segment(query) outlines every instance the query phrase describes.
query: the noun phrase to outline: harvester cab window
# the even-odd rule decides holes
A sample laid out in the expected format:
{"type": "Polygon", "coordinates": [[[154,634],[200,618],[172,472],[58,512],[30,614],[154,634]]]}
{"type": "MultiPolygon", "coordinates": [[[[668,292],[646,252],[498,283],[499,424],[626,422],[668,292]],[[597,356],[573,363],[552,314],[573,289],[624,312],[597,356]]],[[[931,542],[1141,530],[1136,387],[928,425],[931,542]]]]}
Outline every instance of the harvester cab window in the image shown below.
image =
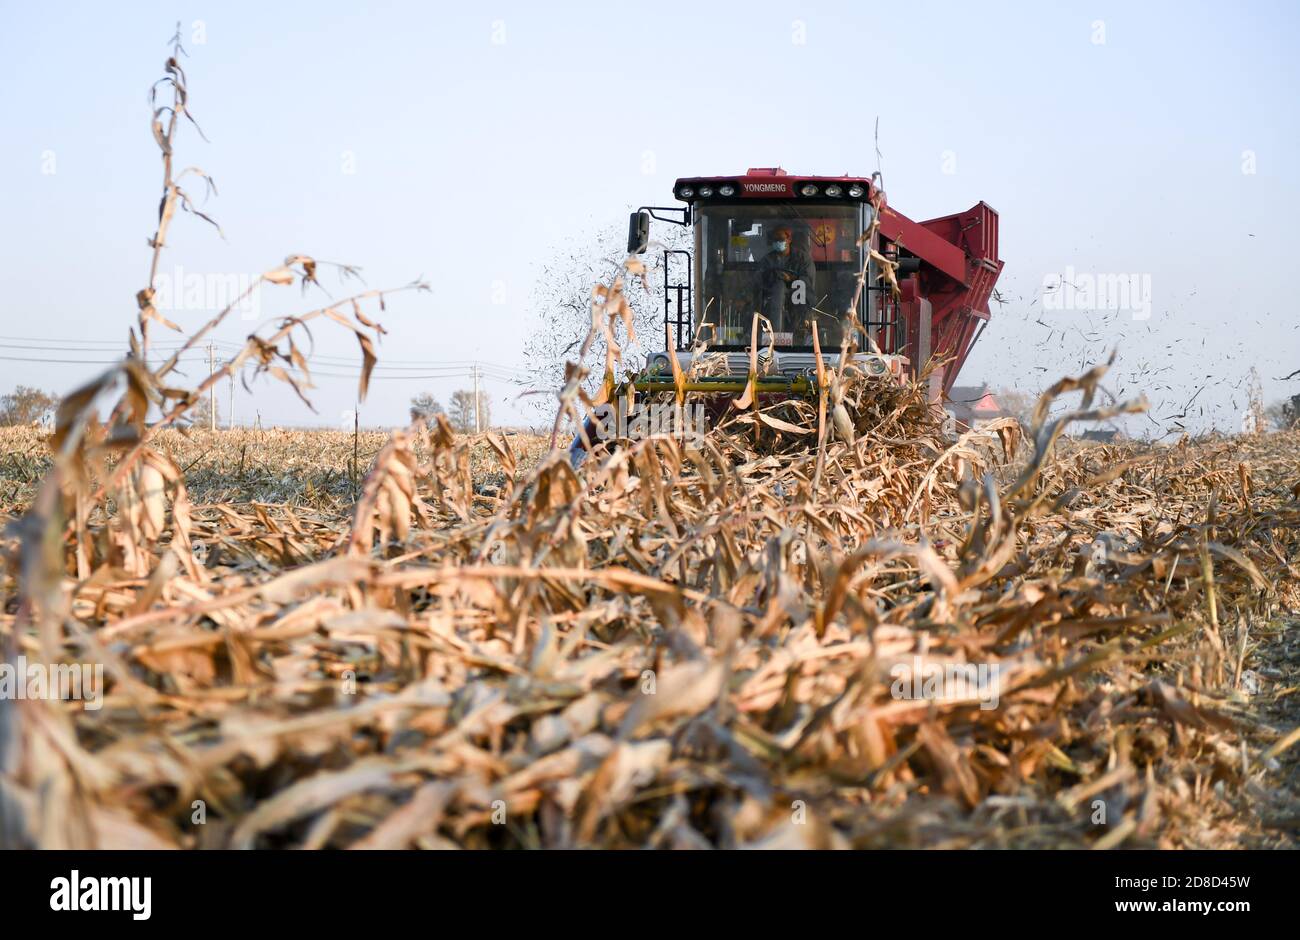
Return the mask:
{"type": "Polygon", "coordinates": [[[811,349],[812,323],[816,322],[821,345],[828,349],[838,347],[844,319],[852,305],[861,258],[858,245],[862,215],[858,206],[811,204],[804,206],[785,204],[711,205],[698,209],[697,246],[699,289],[696,335],[704,335],[711,346],[741,348],[749,345],[753,314],[759,312],[772,324],[772,334],[760,338],[780,348],[811,349]]]}

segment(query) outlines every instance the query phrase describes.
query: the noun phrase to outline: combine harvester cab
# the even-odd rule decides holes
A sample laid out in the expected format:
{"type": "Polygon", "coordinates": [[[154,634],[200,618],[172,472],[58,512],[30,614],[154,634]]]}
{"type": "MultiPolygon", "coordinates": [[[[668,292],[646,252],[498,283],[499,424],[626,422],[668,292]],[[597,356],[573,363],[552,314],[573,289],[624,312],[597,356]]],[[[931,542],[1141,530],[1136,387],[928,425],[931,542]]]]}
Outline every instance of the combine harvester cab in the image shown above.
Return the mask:
{"type": "MultiPolygon", "coordinates": [[[[855,312],[871,343],[858,342],[854,360],[868,374],[896,376],[900,381],[915,380],[933,356],[944,362],[929,373],[930,398],[937,403],[948,393],[989,315],[988,302],[1003,265],[998,258],[998,214],[983,202],[962,213],[917,223],[888,206],[875,178],[790,175],[780,168],[755,168],[740,176],[677,179],[673,194],[684,206],[643,206],[631,215],[628,250],[634,256],[648,251],[652,220],[691,228],[694,249],[662,251],[664,336],[685,371],[699,346],[725,361],[725,370],[693,378],[683,389],[692,394],[739,395],[747,383],[755,312],[772,325],[758,336],[759,349],[772,352],[760,362],[758,392],[764,396],[816,396],[816,367],[812,331],[815,322],[824,365],[837,368],[843,332],[855,312]],[[872,252],[895,263],[896,292],[872,252]]],[[[668,349],[650,354],[644,369],[608,391],[608,400],[677,390],[668,349]]],[[[570,451],[575,464],[586,454],[581,434],[570,451]]],[[[591,440],[597,423],[589,421],[585,430],[591,440]]]]}

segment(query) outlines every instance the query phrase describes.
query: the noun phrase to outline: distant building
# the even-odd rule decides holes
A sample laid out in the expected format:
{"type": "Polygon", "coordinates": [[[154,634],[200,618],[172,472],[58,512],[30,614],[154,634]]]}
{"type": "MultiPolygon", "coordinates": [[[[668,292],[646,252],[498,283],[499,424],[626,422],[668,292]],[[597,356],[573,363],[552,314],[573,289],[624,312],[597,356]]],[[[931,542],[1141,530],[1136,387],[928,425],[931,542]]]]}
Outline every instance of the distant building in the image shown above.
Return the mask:
{"type": "Polygon", "coordinates": [[[945,409],[953,418],[959,429],[972,429],[980,427],[995,419],[1007,416],[987,385],[980,386],[952,386],[944,405],[945,409]]]}

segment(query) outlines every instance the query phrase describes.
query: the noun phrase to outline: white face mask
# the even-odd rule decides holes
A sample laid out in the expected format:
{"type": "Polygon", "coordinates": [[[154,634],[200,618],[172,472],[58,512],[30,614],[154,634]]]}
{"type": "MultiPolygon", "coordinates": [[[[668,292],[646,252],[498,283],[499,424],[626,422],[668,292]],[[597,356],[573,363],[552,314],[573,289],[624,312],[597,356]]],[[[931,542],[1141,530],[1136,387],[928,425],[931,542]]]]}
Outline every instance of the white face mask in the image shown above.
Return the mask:
{"type": "Polygon", "coordinates": [[[783,241],[779,241],[773,242],[773,247],[775,251],[780,252],[784,252],[787,248],[789,242],[783,241]]]}

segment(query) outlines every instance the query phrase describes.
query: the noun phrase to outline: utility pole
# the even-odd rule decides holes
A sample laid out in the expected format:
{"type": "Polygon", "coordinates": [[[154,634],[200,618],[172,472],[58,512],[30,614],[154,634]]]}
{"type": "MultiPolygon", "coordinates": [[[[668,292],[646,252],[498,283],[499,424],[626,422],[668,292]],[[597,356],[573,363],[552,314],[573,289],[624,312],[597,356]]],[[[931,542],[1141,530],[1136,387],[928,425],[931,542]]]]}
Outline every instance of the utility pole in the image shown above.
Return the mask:
{"type": "MultiPolygon", "coordinates": [[[[217,426],[216,419],[215,390],[215,384],[209,386],[209,406],[210,430],[215,431],[217,426]]],[[[209,380],[211,380],[215,370],[215,361],[214,346],[211,340],[208,345],[209,357],[209,380]]]]}
{"type": "Polygon", "coordinates": [[[472,366],[473,374],[474,416],[475,432],[480,433],[482,429],[480,425],[480,399],[478,369],[476,361],[472,366]]]}
{"type": "Polygon", "coordinates": [[[230,385],[229,396],[229,415],[228,428],[233,430],[235,425],[235,412],[234,408],[235,396],[235,389],[233,371],[229,378],[230,385]]]}

